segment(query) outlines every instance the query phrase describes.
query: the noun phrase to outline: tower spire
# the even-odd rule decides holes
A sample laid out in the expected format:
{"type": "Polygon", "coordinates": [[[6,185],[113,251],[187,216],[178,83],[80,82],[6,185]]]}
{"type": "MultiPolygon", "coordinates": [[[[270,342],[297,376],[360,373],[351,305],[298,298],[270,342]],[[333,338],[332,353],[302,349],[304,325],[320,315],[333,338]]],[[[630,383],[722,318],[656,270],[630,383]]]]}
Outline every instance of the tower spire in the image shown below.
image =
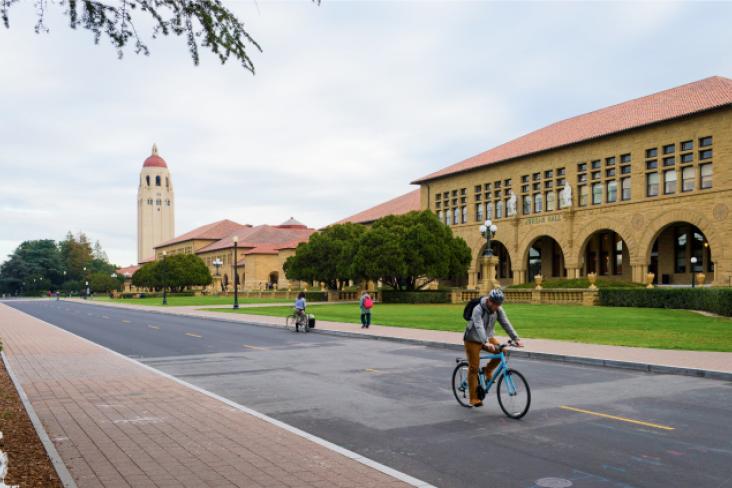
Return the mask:
{"type": "Polygon", "coordinates": [[[154,143],[152,147],[152,155],[156,156],[158,155],[158,151],[156,143],[154,143]]]}

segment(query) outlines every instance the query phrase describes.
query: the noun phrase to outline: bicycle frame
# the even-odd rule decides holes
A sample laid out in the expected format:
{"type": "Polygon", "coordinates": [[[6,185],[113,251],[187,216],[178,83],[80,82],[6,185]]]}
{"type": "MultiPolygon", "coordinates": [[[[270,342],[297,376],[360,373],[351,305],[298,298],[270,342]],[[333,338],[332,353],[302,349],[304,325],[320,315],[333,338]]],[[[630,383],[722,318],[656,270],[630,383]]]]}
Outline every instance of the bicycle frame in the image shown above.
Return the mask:
{"type": "MultiPolygon", "coordinates": [[[[493,375],[490,379],[485,379],[485,374],[482,368],[479,368],[479,383],[486,393],[487,394],[493,384],[497,382],[500,376],[503,375],[508,368],[506,356],[502,351],[497,354],[480,355],[480,360],[489,359],[499,359],[500,363],[496,369],[493,375]]],[[[513,396],[516,392],[516,388],[510,375],[506,377],[506,382],[509,394],[513,396]]]]}

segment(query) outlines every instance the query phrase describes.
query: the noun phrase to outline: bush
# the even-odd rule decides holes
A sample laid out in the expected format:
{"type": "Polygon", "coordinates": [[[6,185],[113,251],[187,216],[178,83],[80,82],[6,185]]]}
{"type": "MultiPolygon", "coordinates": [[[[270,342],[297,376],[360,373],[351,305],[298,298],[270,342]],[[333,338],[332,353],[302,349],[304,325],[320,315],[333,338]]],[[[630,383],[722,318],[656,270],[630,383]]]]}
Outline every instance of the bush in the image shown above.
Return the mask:
{"type": "Polygon", "coordinates": [[[599,291],[600,305],[607,306],[653,308],[688,309],[706,311],[725,316],[732,316],[732,289],[728,288],[674,288],[634,289],[601,289],[599,291]]]}
{"type": "Polygon", "coordinates": [[[382,290],[381,295],[381,299],[382,303],[404,303],[413,304],[436,303],[451,303],[451,296],[449,291],[444,291],[440,290],[434,291],[408,291],[382,290]]]}
{"type": "Polygon", "coordinates": [[[305,297],[307,301],[322,302],[328,301],[327,300],[327,292],[315,291],[307,291],[309,292],[305,292],[305,297]]]}

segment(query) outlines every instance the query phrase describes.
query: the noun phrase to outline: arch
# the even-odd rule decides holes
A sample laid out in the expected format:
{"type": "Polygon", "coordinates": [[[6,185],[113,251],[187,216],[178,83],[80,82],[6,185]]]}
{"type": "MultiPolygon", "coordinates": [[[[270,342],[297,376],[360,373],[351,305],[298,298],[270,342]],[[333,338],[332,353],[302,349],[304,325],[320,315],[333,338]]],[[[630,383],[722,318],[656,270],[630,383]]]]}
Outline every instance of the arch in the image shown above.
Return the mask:
{"type": "Polygon", "coordinates": [[[273,271],[269,273],[269,284],[272,285],[277,285],[279,281],[279,272],[275,271],[273,271]]]}
{"type": "Polygon", "coordinates": [[[620,236],[625,243],[628,250],[630,262],[635,262],[640,258],[639,254],[640,248],[638,243],[639,241],[629,227],[614,219],[603,216],[603,219],[593,219],[582,226],[582,233],[576,241],[579,245],[575,246],[576,252],[567,257],[567,261],[572,267],[581,268],[584,256],[584,251],[589,240],[598,232],[604,230],[608,230],[614,232],[620,236]]]}
{"type": "Polygon", "coordinates": [[[647,270],[654,274],[654,282],[666,285],[694,285],[694,276],[698,273],[710,273],[710,277],[714,276],[714,262],[712,256],[713,246],[703,231],[695,225],[685,221],[677,221],[666,226],[659,231],[652,244],[647,270]]]}
{"type": "Polygon", "coordinates": [[[524,264],[526,273],[525,277],[527,282],[531,282],[536,274],[540,274],[545,278],[563,278],[567,276],[567,266],[564,249],[557,239],[548,235],[539,235],[527,244],[523,264],[524,264]]]}
{"type": "Polygon", "coordinates": [[[147,186],[149,187],[150,185],[150,176],[148,175],[145,176],[147,186]]]}
{"type": "Polygon", "coordinates": [[[226,274],[226,272],[223,276],[222,282],[222,286],[223,286],[225,290],[227,286],[228,288],[229,280],[228,274],[226,274]]]}
{"type": "Polygon", "coordinates": [[[612,279],[623,279],[630,282],[633,276],[631,262],[630,250],[627,242],[621,234],[602,225],[603,228],[596,230],[587,236],[578,248],[579,263],[578,270],[580,276],[585,276],[592,271],[600,276],[612,279]]]}
{"type": "MultiPolygon", "coordinates": [[[[514,263],[510,252],[507,246],[502,241],[495,239],[491,239],[491,248],[493,252],[493,255],[499,257],[499,263],[497,267],[497,279],[511,279],[513,276],[513,269],[514,263]]],[[[488,243],[484,242],[475,258],[475,268],[479,279],[481,267],[481,259],[488,243]]]]}
{"type": "Polygon", "coordinates": [[[155,175],[155,185],[157,186],[161,186],[161,178],[158,174],[156,177],[155,175]]]}
{"type": "Polygon", "coordinates": [[[686,223],[696,226],[704,235],[711,248],[711,258],[712,262],[716,262],[724,257],[725,253],[725,249],[723,240],[713,224],[701,213],[690,208],[686,208],[682,210],[671,210],[664,213],[653,219],[649,224],[639,240],[641,252],[638,256],[642,263],[646,265],[650,264],[651,252],[655,241],[664,229],[672,225],[678,223],[686,223]]]}
{"type": "Polygon", "coordinates": [[[571,247],[567,236],[559,234],[559,230],[554,226],[545,224],[537,226],[527,234],[519,244],[521,258],[520,263],[524,264],[527,262],[530,249],[534,242],[541,237],[546,236],[552,238],[559,246],[565,260],[565,269],[567,266],[567,256],[571,254],[568,251],[571,247]]]}

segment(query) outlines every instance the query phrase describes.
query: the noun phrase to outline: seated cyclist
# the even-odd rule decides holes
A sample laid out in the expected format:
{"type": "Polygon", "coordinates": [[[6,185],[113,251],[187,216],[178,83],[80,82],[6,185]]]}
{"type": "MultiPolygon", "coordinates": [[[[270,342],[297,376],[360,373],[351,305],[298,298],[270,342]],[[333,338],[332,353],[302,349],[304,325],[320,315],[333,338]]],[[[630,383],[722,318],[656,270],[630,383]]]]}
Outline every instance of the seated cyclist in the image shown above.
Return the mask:
{"type": "MultiPolygon", "coordinates": [[[[466,327],[464,338],[464,344],[469,365],[468,381],[471,407],[482,407],[482,402],[477,396],[477,389],[479,382],[478,376],[481,350],[496,354],[499,350],[500,341],[494,337],[496,320],[518,347],[524,347],[502,307],[505,297],[502,291],[496,288],[490,291],[488,295],[481,298],[480,302],[473,310],[471,318],[466,327]]],[[[490,379],[494,370],[500,363],[500,359],[491,359],[484,369],[486,379],[490,379]]]]}
{"type": "Polygon", "coordinates": [[[295,311],[296,321],[299,323],[303,323],[305,320],[305,313],[306,305],[305,292],[298,292],[297,298],[295,302],[295,311]]]}

